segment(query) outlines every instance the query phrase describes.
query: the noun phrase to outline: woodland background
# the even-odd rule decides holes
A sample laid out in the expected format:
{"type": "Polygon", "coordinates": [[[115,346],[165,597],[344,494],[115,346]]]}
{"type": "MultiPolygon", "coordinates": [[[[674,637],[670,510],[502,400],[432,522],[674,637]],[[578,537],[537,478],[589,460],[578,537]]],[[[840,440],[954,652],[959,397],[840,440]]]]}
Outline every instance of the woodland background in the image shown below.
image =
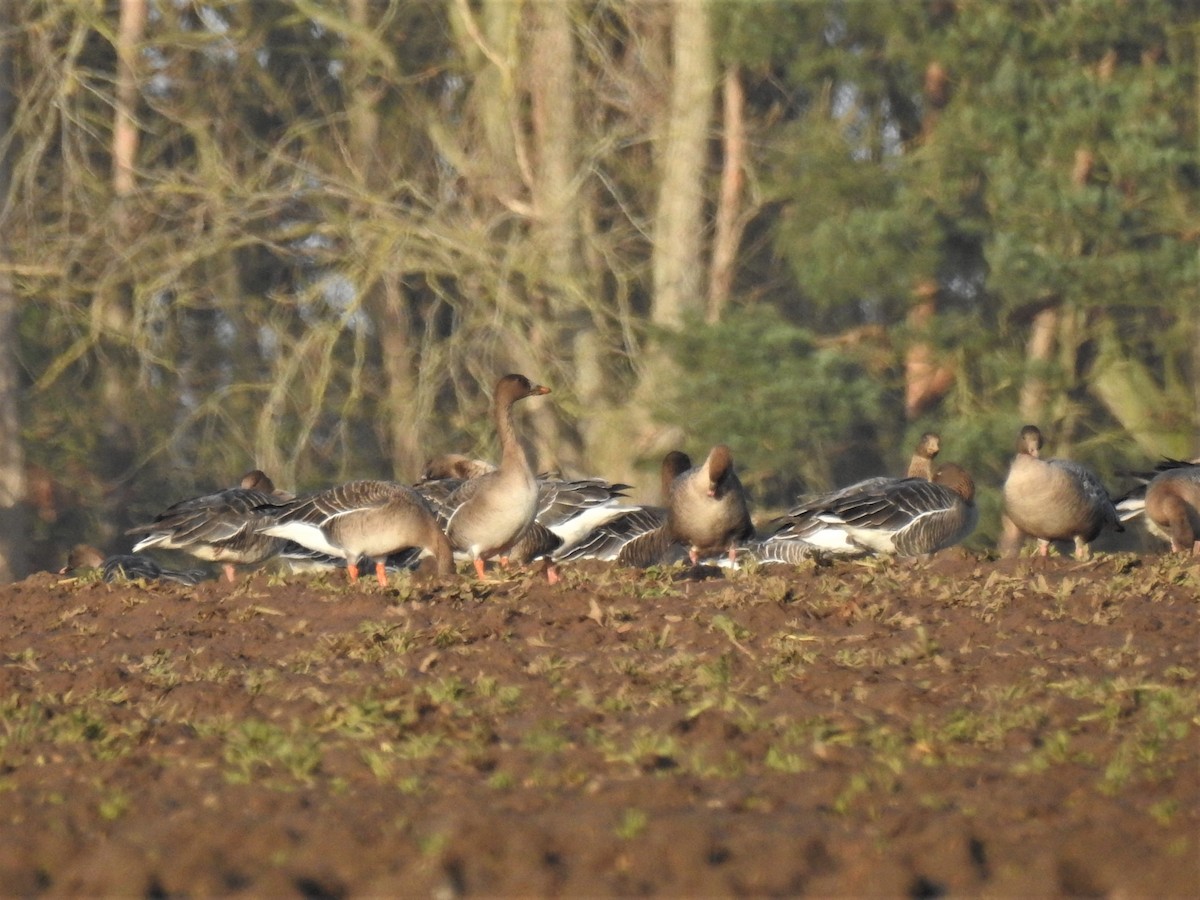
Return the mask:
{"type": "Polygon", "coordinates": [[[59,563],[76,539],[123,550],[122,529],[182,497],[227,486],[255,465],[289,488],[308,489],[355,477],[416,478],[426,457],[447,450],[493,455],[488,394],[500,373],[520,370],[555,391],[524,410],[538,467],[632,482],[652,500],[662,452],[728,442],[761,511],[786,505],[799,493],[902,467],[917,434],[941,432],[945,457],[967,463],[981,485],[981,544],[997,535],[996,494],[1020,424],[1040,423],[1056,452],[1092,463],[1113,486],[1116,470],[1200,450],[1200,15],[1193,0],[806,0],[802,2],[581,0],[253,0],[30,0],[0,5],[0,580],[59,563]]]}

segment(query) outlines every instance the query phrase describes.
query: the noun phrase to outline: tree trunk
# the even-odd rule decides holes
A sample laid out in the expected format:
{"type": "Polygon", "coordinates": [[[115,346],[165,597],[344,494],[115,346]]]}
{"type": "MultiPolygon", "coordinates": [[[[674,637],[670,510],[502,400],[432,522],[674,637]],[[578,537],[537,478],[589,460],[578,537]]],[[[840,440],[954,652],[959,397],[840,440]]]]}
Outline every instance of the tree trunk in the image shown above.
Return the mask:
{"type": "MultiPolygon", "coordinates": [[[[914,290],[916,301],[909,311],[908,322],[913,338],[905,353],[905,416],[911,422],[939,401],[953,387],[955,376],[953,368],[938,362],[934,347],[926,335],[932,330],[937,312],[938,282],[933,276],[920,279],[914,290]]],[[[948,75],[941,63],[934,61],[927,64],[923,87],[925,110],[921,123],[920,139],[923,144],[933,141],[941,111],[948,99],[948,75]]]]}
{"type": "Polygon", "coordinates": [[[744,191],[746,156],[745,96],[738,67],[732,65],[725,73],[723,81],[723,145],[721,186],[715,220],[706,322],[713,324],[718,323],[730,298],[737,254],[745,224],[741,211],[744,191]]]}
{"type": "MultiPolygon", "coordinates": [[[[955,376],[953,367],[937,363],[931,343],[925,338],[917,337],[907,350],[905,356],[905,416],[911,422],[941,399],[953,387],[955,376]]],[[[938,289],[936,281],[928,280],[919,284],[915,292],[917,300],[909,312],[908,323],[912,332],[916,335],[929,332],[937,309],[936,301],[938,289]]]]}
{"type": "MultiPolygon", "coordinates": [[[[415,480],[424,466],[425,458],[423,422],[428,420],[428,398],[421,395],[417,375],[417,350],[414,346],[409,298],[405,289],[403,271],[389,270],[363,285],[363,302],[379,336],[381,358],[385,381],[382,413],[387,423],[388,449],[393,477],[405,481],[415,480]]],[[[353,65],[347,73],[350,156],[358,178],[374,193],[386,193],[385,167],[380,159],[378,102],[381,94],[364,66],[353,65]]],[[[350,0],[348,18],[361,32],[370,31],[370,0],[350,0]]]]}
{"type": "MultiPolygon", "coordinates": [[[[672,7],[672,79],[670,101],[660,140],[658,198],[654,217],[653,290],[650,323],[661,328],[679,329],[689,315],[704,314],[703,284],[704,192],[715,78],[708,4],[674,0],[672,7]]],[[[636,407],[638,439],[633,450],[651,462],[683,439],[680,428],[657,425],[652,419],[655,409],[669,408],[680,375],[665,350],[650,343],[643,355],[636,407]]]]}
{"type": "Polygon", "coordinates": [[[656,325],[677,329],[689,313],[698,312],[702,292],[704,216],[704,187],[712,113],[711,108],[714,79],[714,67],[708,4],[674,0],[672,23],[673,70],[670,103],[663,138],[657,204],[654,218],[653,301],[651,320],[656,325]]]}
{"type": "MultiPolygon", "coordinates": [[[[11,278],[6,267],[9,257],[5,220],[0,216],[0,267],[0,304],[0,582],[12,581],[25,575],[28,534],[24,459],[19,410],[19,390],[17,357],[18,345],[16,299],[11,278]]],[[[11,181],[13,145],[10,141],[13,110],[11,45],[0,44],[0,209],[6,208],[11,181]]],[[[11,33],[11,7],[6,4],[0,11],[0,31],[11,33]]]]}
{"type": "MultiPolygon", "coordinates": [[[[575,5],[567,0],[551,3],[538,3],[529,8],[533,25],[527,66],[532,132],[532,236],[543,272],[544,296],[538,299],[544,309],[530,338],[543,370],[549,371],[556,359],[558,372],[572,372],[575,382],[569,389],[577,398],[595,394],[599,385],[583,383],[591,370],[562,363],[574,354],[569,322],[572,318],[572,296],[580,282],[580,231],[576,188],[577,166],[575,157],[577,130],[575,101],[576,67],[571,15],[575,5]]],[[[565,438],[556,404],[535,404],[531,411],[535,456],[539,468],[579,468],[579,454],[565,438]]]]}
{"type": "Polygon", "coordinates": [[[1020,391],[1018,409],[1022,422],[1026,424],[1044,424],[1043,419],[1048,409],[1050,389],[1040,371],[1050,364],[1053,357],[1059,327],[1060,313],[1057,303],[1051,303],[1035,314],[1026,346],[1026,356],[1027,372],[1020,391]]]}

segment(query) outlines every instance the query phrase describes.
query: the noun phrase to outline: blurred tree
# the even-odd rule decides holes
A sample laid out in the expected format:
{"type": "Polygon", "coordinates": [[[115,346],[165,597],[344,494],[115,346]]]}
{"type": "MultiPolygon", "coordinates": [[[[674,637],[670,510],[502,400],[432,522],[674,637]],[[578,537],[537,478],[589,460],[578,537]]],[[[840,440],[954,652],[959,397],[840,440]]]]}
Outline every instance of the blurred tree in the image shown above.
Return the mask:
{"type": "MultiPolygon", "coordinates": [[[[19,411],[20,386],[18,376],[17,298],[12,277],[8,237],[13,213],[9,190],[15,150],[13,119],[14,95],[12,43],[0,41],[0,581],[9,581],[25,576],[27,569],[27,525],[25,458],[19,411]]],[[[0,34],[9,34],[12,27],[12,9],[6,5],[0,12],[0,34]]]]}
{"type": "Polygon", "coordinates": [[[487,401],[497,374],[517,368],[555,388],[551,400],[529,410],[538,462],[647,484],[665,446],[730,441],[763,499],[900,466],[920,430],[941,430],[947,454],[977,470],[988,510],[1022,417],[1038,418],[1057,445],[1104,468],[1147,455],[1195,453],[1199,374],[1196,14],[1185,0],[891,4],[830,2],[514,3],[509,0],[357,0],[341,5],[302,0],[184,4],[33,4],[0,36],[11,65],[12,120],[3,145],[12,173],[1,222],[16,313],[26,461],[72,503],[45,503],[29,534],[37,548],[82,537],[115,544],[124,526],[185,494],[227,484],[254,464],[296,488],[362,475],[414,476],[425,456],[449,449],[493,453],[487,401]]]}

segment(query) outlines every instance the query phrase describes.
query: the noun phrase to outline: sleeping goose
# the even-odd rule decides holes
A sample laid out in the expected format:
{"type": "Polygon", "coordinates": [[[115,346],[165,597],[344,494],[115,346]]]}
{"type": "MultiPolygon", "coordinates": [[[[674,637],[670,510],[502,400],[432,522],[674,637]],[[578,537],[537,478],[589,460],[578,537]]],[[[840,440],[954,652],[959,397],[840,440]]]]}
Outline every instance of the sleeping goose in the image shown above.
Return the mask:
{"type": "Polygon", "coordinates": [[[493,392],[494,420],[501,448],[501,462],[496,469],[463,482],[445,501],[452,511],[446,527],[446,534],[455,550],[466,554],[472,561],[478,577],[484,578],[485,560],[497,556],[505,559],[520,537],[533,524],[538,508],[538,486],[514,427],[512,406],[523,398],[549,394],[551,389],[531,383],[524,375],[508,374],[498,381],[493,392]]]}
{"type": "Polygon", "coordinates": [[[374,562],[377,580],[382,587],[387,585],[386,565],[389,556],[409,548],[420,548],[421,554],[435,557],[438,575],[453,573],[453,554],[449,543],[428,503],[413,488],[391,481],[359,480],[281,503],[265,504],[256,509],[260,519],[257,528],[262,534],[292,541],[319,553],[345,559],[351,582],[357,581],[360,562],[364,557],[374,562]]]}
{"type": "Polygon", "coordinates": [[[164,580],[192,586],[209,577],[209,573],[203,569],[180,571],[162,567],[153,559],[145,555],[125,554],[105,556],[95,547],[85,544],[77,544],[69,553],[66,565],[59,574],[67,574],[80,569],[100,568],[104,582],[112,582],[120,580],[164,580]]]}
{"type": "Polygon", "coordinates": [[[274,556],[283,546],[283,540],[256,531],[254,510],[258,507],[287,499],[291,496],[276,490],[270,478],[259,470],[252,470],[243,476],[238,487],[182,501],[171,506],[157,516],[152,522],[129,529],[126,534],[146,535],[133,546],[133,553],[152,547],[183,551],[203,560],[220,562],[229,582],[235,579],[234,564],[256,564],[274,556]]]}
{"type": "Polygon", "coordinates": [[[1072,460],[1039,458],[1044,436],[1036,426],[1026,425],[1020,432],[1015,455],[1003,487],[1003,501],[1006,515],[1021,532],[1037,539],[1041,556],[1047,556],[1050,542],[1056,540],[1074,540],[1076,558],[1085,559],[1089,552],[1088,544],[1107,526],[1123,531],[1115,508],[1100,480],[1090,469],[1072,460]]]}
{"type": "Polygon", "coordinates": [[[1150,481],[1145,492],[1145,516],[1147,527],[1151,532],[1169,542],[1173,551],[1189,551],[1200,556],[1200,464],[1183,464],[1163,470],[1150,481]]]}

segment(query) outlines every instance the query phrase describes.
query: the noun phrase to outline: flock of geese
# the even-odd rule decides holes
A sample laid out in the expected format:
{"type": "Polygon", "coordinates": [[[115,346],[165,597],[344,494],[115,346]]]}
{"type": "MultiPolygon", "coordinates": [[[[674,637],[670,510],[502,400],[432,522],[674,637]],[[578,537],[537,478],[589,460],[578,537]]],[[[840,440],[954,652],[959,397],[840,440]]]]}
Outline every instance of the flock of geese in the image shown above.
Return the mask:
{"type": "MultiPolygon", "coordinates": [[[[558,581],[558,563],[591,558],[636,567],[711,559],[733,566],[749,561],[792,564],[808,559],[883,554],[918,557],[955,545],[970,535],[979,521],[971,475],[956,463],[935,464],[941,441],[933,432],[921,437],[904,478],[873,477],[834,491],[808,496],[761,533],[755,529],[729,446],[716,445],[698,466],[684,453],[672,450],[661,462],[661,507],[628,503],[629,486],[595,478],[573,480],[533,473],[514,425],[513,406],[521,400],[551,392],[520,374],[501,377],[493,393],[493,415],[502,455],[497,465],[454,454],[435,459],[417,484],[361,479],[297,497],[278,490],[261,470],[247,473],[237,487],[182,501],[128,532],[138,538],[130,554],[106,557],[85,544],[73,550],[67,568],[100,567],[106,580],[166,578],[191,585],[208,576],[206,569],[168,570],[140,551],[156,548],[180,551],[221,565],[228,580],[235,580],[235,568],[281,559],[295,568],[345,567],[353,583],[364,564],[373,564],[378,583],[386,587],[389,571],[416,567],[422,557],[432,557],[439,575],[453,574],[457,561],[469,561],[481,580],[491,559],[505,566],[543,560],[548,581],[558,581]]],[[[1042,457],[1043,435],[1033,425],[1022,428],[1003,489],[1004,513],[1023,535],[1035,538],[1043,556],[1053,541],[1074,541],[1076,557],[1087,557],[1089,545],[1105,527],[1123,531],[1122,522],[1143,515],[1150,531],[1170,542],[1172,549],[1200,554],[1200,461],[1163,460],[1154,472],[1140,473],[1142,488],[1114,504],[1095,473],[1074,461],[1042,457]]]]}

